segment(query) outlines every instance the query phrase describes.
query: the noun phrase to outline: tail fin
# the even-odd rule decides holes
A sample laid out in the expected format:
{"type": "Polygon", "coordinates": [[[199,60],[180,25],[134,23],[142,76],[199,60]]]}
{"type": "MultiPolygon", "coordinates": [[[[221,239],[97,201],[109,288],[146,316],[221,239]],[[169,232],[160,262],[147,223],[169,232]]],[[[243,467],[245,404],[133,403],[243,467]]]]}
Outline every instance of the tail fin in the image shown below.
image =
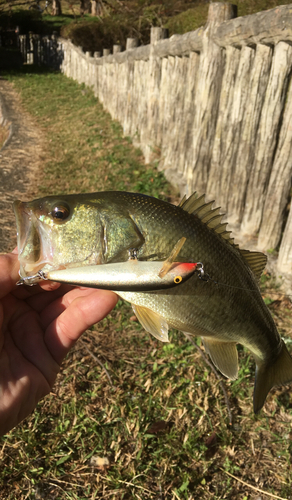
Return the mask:
{"type": "Polygon", "coordinates": [[[274,363],[262,364],[257,365],[253,400],[254,412],[258,413],[264,405],[267,395],[272,387],[286,384],[292,381],[292,358],[289,353],[284,342],[282,340],[282,345],[280,353],[274,363]]]}

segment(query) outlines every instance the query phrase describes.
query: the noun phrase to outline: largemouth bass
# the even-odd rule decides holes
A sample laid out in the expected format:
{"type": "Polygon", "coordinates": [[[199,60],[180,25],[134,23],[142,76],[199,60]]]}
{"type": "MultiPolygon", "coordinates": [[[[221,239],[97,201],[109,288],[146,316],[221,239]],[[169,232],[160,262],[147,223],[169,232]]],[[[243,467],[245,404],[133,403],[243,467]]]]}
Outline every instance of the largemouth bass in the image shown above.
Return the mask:
{"type": "Polygon", "coordinates": [[[122,192],[104,192],[90,194],[51,196],[25,203],[18,201],[14,203],[18,232],[18,246],[21,277],[33,276],[40,271],[45,273],[55,270],[129,261],[129,251],[134,250],[138,261],[163,261],[167,259],[177,241],[186,238],[177,260],[184,263],[202,262],[205,276],[195,274],[184,283],[171,289],[150,291],[117,291],[120,296],[131,303],[143,327],[158,338],[162,331],[167,332],[169,328],[175,328],[189,334],[201,336],[212,361],[223,374],[233,380],[238,376],[238,360],[236,343],[240,343],[250,350],[256,362],[256,378],[254,392],[254,411],[258,412],[262,408],[269,390],[274,386],[289,383],[292,379],[292,360],[259,291],[257,281],[266,263],[266,258],[262,253],[240,250],[230,237],[218,209],[212,209],[213,202],[205,203],[204,198],[193,195],[176,206],[145,195],[122,192]]]}

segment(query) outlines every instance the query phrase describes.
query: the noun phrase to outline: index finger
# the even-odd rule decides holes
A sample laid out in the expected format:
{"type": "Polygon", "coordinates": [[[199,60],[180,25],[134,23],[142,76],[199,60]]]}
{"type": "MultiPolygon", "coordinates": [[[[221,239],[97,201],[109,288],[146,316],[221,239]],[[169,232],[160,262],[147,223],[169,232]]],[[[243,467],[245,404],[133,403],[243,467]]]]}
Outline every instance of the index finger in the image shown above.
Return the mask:
{"type": "MultiPolygon", "coordinates": [[[[55,303],[54,306],[57,309],[51,318],[52,322],[48,325],[45,335],[45,341],[48,348],[54,359],[60,364],[67,353],[84,331],[92,325],[102,320],[115,306],[118,300],[118,296],[114,293],[108,290],[90,289],[76,289],[68,293],[59,304],[55,303]]],[[[45,321],[48,322],[48,315],[45,321]]]]}

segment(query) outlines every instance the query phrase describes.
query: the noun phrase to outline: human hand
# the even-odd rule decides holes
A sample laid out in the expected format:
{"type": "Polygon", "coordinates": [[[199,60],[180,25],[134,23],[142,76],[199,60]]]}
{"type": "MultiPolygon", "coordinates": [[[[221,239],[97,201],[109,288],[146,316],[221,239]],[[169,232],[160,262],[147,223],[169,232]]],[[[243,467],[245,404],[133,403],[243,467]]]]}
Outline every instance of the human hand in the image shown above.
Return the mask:
{"type": "Polygon", "coordinates": [[[11,254],[0,255],[0,435],[4,434],[14,427],[33,411],[40,399],[50,392],[60,368],[61,362],[76,341],[87,328],[104,318],[117,303],[117,295],[109,291],[67,286],[46,282],[32,287],[22,286],[17,287],[19,264],[15,252],[11,254]]]}

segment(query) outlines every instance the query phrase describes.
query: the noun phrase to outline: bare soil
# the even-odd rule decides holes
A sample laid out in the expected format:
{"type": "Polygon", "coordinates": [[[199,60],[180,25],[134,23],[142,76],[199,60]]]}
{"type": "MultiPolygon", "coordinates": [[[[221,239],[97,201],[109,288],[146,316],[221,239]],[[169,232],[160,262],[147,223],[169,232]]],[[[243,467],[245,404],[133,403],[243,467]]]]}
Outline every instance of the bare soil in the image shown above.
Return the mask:
{"type": "Polygon", "coordinates": [[[15,199],[27,199],[33,195],[34,187],[38,177],[38,171],[45,156],[43,145],[44,143],[42,131],[37,127],[28,113],[24,110],[19,96],[11,83],[0,77],[0,93],[5,103],[6,113],[6,117],[12,124],[12,135],[9,141],[0,151],[0,215],[1,219],[0,228],[0,252],[5,252],[10,251],[16,246],[16,228],[12,205],[15,199]]]}

